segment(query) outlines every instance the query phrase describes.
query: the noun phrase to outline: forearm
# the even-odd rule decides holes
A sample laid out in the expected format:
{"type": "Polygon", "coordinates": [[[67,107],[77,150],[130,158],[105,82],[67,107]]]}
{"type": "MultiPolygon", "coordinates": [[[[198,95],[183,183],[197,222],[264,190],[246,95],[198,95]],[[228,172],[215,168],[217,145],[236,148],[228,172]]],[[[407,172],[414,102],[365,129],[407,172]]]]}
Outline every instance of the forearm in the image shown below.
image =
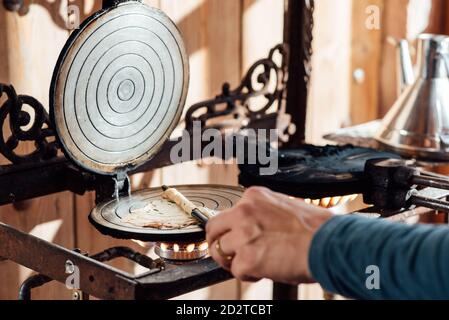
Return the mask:
{"type": "Polygon", "coordinates": [[[374,220],[352,216],[331,218],[317,233],[313,239],[309,254],[309,264],[310,270],[316,280],[327,290],[353,298],[364,299],[449,299],[449,231],[448,227],[412,226],[379,220],[374,220]],[[367,268],[371,266],[378,267],[380,289],[368,289],[367,280],[371,273],[367,273],[367,268]]]}

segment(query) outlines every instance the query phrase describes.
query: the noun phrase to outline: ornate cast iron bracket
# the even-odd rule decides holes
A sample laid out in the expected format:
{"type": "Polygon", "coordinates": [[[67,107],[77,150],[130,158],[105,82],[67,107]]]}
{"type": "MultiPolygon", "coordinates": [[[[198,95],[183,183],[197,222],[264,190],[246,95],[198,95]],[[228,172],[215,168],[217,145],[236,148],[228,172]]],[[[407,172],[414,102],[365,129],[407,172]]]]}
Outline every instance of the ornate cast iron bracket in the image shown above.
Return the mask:
{"type": "Polygon", "coordinates": [[[51,127],[48,114],[44,107],[35,98],[24,95],[17,95],[13,87],[9,85],[0,84],[0,99],[6,94],[6,100],[0,107],[0,153],[9,160],[12,164],[24,164],[47,160],[56,157],[58,148],[57,144],[54,140],[54,133],[51,127]],[[34,142],[35,150],[26,154],[21,154],[16,151],[21,142],[30,142],[34,142]],[[29,108],[24,108],[25,105],[29,106],[34,111],[30,113],[29,108]],[[5,137],[10,131],[9,137],[5,137]]]}
{"type": "Polygon", "coordinates": [[[243,79],[241,84],[235,89],[231,90],[228,82],[223,85],[222,93],[214,99],[198,103],[190,107],[186,115],[186,130],[192,130],[194,121],[201,121],[202,126],[205,127],[207,121],[213,118],[234,114],[238,117],[238,112],[242,107],[245,115],[249,120],[259,119],[266,115],[268,110],[277,102],[278,103],[276,112],[280,111],[285,99],[287,79],[288,77],[287,69],[288,65],[288,51],[287,46],[280,44],[273,48],[270,52],[268,58],[257,61],[249,70],[243,79]],[[265,102],[255,110],[250,104],[251,100],[257,97],[263,97],[265,102]],[[282,63],[278,64],[275,61],[275,54],[280,54],[282,63]]]}

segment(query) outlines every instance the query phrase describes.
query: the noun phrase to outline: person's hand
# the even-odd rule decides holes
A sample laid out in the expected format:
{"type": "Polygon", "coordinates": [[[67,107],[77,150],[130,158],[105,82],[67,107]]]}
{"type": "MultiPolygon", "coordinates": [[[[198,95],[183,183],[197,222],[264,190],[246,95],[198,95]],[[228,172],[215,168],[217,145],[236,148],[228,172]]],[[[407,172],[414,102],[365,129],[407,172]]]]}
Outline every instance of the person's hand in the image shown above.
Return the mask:
{"type": "Polygon", "coordinates": [[[224,211],[209,221],[206,226],[207,239],[213,259],[239,279],[247,281],[254,281],[264,278],[268,278],[278,282],[293,284],[312,282],[312,277],[308,267],[308,254],[313,236],[323,223],[332,217],[329,210],[306,204],[301,200],[273,192],[268,189],[256,187],[247,190],[237,205],[230,209],[224,211]]]}

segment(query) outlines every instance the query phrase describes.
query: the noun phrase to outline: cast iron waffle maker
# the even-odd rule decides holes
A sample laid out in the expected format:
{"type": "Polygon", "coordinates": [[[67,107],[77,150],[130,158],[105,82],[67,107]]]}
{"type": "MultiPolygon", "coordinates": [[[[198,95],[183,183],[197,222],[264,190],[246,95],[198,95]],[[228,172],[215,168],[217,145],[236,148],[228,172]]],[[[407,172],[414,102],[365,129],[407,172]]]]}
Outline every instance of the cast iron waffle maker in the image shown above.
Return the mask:
{"type": "MultiPolygon", "coordinates": [[[[175,229],[163,229],[135,226],[122,219],[138,208],[142,208],[150,202],[161,201],[162,190],[158,188],[131,193],[128,173],[153,158],[169,138],[179,121],[185,102],[189,78],[188,59],[181,35],[174,23],[162,12],[136,1],[130,1],[101,11],[86,20],[77,32],[72,34],[62,52],[55,69],[51,89],[51,115],[58,139],[67,158],[82,169],[99,175],[108,176],[115,180],[115,193],[111,199],[99,204],[91,213],[89,219],[98,230],[104,234],[118,238],[146,241],[199,241],[204,239],[204,232],[198,225],[175,229]]],[[[219,211],[233,206],[241,196],[242,188],[222,186],[180,186],[179,190],[200,207],[205,206],[212,210],[219,211]]]]}
{"type": "Polygon", "coordinates": [[[310,145],[304,145],[296,149],[284,150],[279,150],[279,168],[275,175],[260,175],[260,168],[265,167],[259,163],[253,164],[240,164],[239,182],[245,187],[256,186],[264,186],[278,192],[301,198],[318,199],[363,193],[369,184],[364,172],[365,164],[370,159],[386,158],[399,159],[398,155],[392,153],[379,151],[368,148],[355,147],[351,145],[341,146],[334,146],[330,145],[321,147],[310,145]]]}
{"type": "Polygon", "coordinates": [[[351,201],[360,194],[363,194],[363,203],[369,207],[357,213],[374,217],[408,217],[433,211],[449,213],[449,203],[447,199],[449,187],[449,180],[447,176],[427,171],[418,161],[410,159],[402,159],[398,154],[350,145],[338,146],[327,145],[322,147],[310,145],[304,145],[296,149],[279,151],[279,170],[273,175],[260,175],[261,169],[267,166],[260,163],[239,165],[240,170],[239,181],[244,187],[257,186],[263,186],[294,197],[302,198],[307,202],[324,207],[331,207],[351,201]]]}

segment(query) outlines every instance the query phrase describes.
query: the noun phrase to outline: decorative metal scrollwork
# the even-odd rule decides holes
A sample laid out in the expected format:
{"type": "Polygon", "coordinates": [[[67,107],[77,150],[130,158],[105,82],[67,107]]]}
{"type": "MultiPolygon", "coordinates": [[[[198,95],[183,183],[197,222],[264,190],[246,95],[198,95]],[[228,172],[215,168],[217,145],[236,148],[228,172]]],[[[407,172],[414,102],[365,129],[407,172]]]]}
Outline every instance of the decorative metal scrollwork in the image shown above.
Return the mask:
{"type": "Polygon", "coordinates": [[[222,93],[214,99],[198,103],[190,107],[186,114],[186,129],[191,131],[194,121],[200,121],[204,127],[206,121],[217,117],[229,115],[237,111],[238,106],[243,106],[245,114],[250,120],[260,118],[278,101],[278,111],[285,97],[286,86],[288,75],[287,69],[288,63],[288,50],[286,45],[280,44],[273,48],[270,52],[268,58],[257,61],[249,70],[243,79],[239,87],[233,90],[230,89],[229,83],[225,83],[222,89],[222,93]],[[264,103],[255,110],[249,103],[254,97],[264,97],[264,103]],[[281,59],[280,65],[275,62],[275,55],[280,53],[281,59]],[[219,107],[225,104],[225,108],[219,107]],[[203,108],[204,112],[200,112],[203,108]]]}
{"type": "Polygon", "coordinates": [[[50,126],[49,116],[47,112],[39,101],[32,97],[24,95],[17,95],[14,88],[12,86],[0,84],[0,99],[5,94],[7,99],[0,108],[0,153],[6,158],[14,164],[23,164],[46,160],[56,157],[58,148],[57,143],[54,138],[54,133],[50,126]],[[16,151],[19,146],[20,142],[26,142],[31,141],[35,143],[35,150],[27,154],[21,154],[16,151]],[[33,109],[32,113],[24,107],[26,105],[33,109]],[[8,120],[9,122],[9,130],[7,129],[8,120]],[[8,138],[8,131],[11,131],[8,138]]]}

